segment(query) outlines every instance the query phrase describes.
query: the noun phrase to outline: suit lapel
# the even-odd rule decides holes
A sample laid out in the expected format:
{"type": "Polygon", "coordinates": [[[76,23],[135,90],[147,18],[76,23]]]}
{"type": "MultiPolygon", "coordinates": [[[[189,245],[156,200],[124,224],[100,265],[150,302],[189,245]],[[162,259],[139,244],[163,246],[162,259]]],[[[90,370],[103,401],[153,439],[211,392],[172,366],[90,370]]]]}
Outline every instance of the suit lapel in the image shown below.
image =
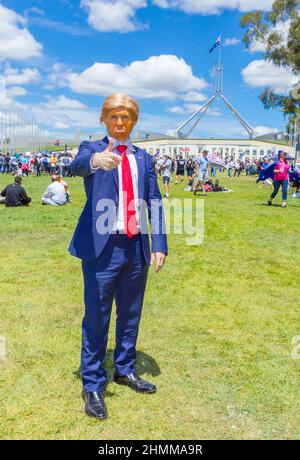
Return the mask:
{"type": "Polygon", "coordinates": [[[112,173],[116,188],[118,196],[119,194],[119,180],[118,171],[118,167],[115,168],[111,171],[112,173]]]}
{"type": "Polygon", "coordinates": [[[138,175],[138,183],[139,199],[143,198],[144,182],[145,167],[144,166],[144,156],[141,152],[140,154],[138,147],[133,147],[134,152],[137,165],[138,175]]]}

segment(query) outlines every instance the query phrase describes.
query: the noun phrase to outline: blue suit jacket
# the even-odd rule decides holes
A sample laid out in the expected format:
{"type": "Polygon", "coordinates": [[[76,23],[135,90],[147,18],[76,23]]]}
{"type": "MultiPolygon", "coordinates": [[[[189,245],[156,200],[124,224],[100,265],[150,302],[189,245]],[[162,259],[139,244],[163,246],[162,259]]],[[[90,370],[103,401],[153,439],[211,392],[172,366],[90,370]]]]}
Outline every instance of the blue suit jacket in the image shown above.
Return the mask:
{"type": "MultiPolygon", "coordinates": [[[[107,208],[102,204],[109,199],[117,211],[119,200],[119,184],[117,167],[111,171],[99,169],[95,172],[91,169],[91,159],[95,153],[104,151],[108,144],[108,137],[94,142],[86,141],[82,142],[77,155],[70,165],[71,172],[76,175],[84,177],[84,183],[87,199],[85,206],[79,220],[69,248],[71,254],[85,261],[92,261],[100,256],[107,242],[115,221],[116,214],[108,215],[107,208]],[[99,233],[97,226],[101,220],[106,222],[107,231],[99,233]]],[[[167,241],[161,195],[158,186],[152,156],[140,148],[134,147],[134,152],[137,164],[138,174],[138,186],[139,200],[143,200],[140,207],[142,234],[142,244],[143,252],[146,263],[150,264],[150,248],[148,234],[147,213],[151,228],[152,252],[161,252],[167,254],[167,241]]]]}

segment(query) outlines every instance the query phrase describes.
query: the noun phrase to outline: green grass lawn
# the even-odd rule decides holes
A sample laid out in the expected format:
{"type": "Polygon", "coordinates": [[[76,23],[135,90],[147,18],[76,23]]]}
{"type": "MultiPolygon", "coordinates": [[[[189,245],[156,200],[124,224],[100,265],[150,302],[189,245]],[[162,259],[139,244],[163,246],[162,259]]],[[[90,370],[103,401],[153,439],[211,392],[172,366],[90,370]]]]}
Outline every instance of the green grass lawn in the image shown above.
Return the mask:
{"type": "MultiPolygon", "coordinates": [[[[40,198],[49,178],[24,178],[23,184],[33,199],[31,206],[23,209],[10,209],[0,206],[0,254],[1,268],[0,291],[0,335],[6,338],[7,358],[0,366],[0,438],[11,439],[255,439],[300,439],[300,361],[291,358],[293,336],[300,335],[299,280],[300,269],[299,244],[300,200],[289,199],[287,208],[265,206],[269,192],[263,189],[258,191],[254,179],[244,177],[230,182],[222,175],[221,182],[234,190],[233,194],[211,193],[205,200],[205,240],[201,246],[185,246],[185,236],[173,235],[169,238],[169,254],[165,268],[157,275],[150,269],[138,344],[138,371],[158,386],[156,395],[139,395],[110,381],[106,400],[110,417],[103,423],[84,415],[79,374],[83,289],[80,261],[70,256],[67,248],[84,202],[82,182],[80,178],[69,179],[72,205],[50,208],[40,204],[40,198]]],[[[113,314],[106,363],[111,381],[113,371],[114,326],[115,316],[113,314]]],[[[171,185],[171,196],[182,198],[192,197],[179,185],[171,185]]],[[[0,175],[0,190],[11,179],[0,175]]],[[[274,204],[281,204],[278,196],[274,204]]]]}

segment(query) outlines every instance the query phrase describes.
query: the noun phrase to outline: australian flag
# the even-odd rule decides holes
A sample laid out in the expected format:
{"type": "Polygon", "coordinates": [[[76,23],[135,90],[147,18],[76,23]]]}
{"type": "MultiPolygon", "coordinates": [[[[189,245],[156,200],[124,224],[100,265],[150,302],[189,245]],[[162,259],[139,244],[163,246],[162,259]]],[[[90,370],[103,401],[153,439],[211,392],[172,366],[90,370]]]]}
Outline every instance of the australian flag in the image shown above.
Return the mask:
{"type": "Polygon", "coordinates": [[[266,167],[261,169],[259,173],[259,175],[256,181],[257,183],[260,181],[264,181],[270,178],[273,179],[274,179],[274,171],[278,163],[279,158],[282,151],[279,151],[278,154],[272,157],[273,162],[266,167]]]}
{"type": "Polygon", "coordinates": [[[218,47],[220,44],[221,46],[221,35],[219,35],[216,41],[212,47],[209,51],[209,53],[212,53],[214,49],[218,47]]]}

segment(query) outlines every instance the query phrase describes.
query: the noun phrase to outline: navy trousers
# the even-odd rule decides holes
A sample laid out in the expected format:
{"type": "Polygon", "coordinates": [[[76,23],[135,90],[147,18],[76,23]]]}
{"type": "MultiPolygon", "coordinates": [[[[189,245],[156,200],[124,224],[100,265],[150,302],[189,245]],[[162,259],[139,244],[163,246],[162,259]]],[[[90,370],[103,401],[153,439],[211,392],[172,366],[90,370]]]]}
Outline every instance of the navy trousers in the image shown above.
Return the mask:
{"type": "Polygon", "coordinates": [[[134,371],[136,355],[136,345],[148,270],[148,266],[144,259],[140,234],[130,238],[122,234],[111,235],[101,255],[95,261],[82,263],[84,282],[85,315],[83,319],[82,332],[81,370],[83,385],[86,392],[104,391],[107,383],[107,375],[103,365],[106,352],[112,305],[114,298],[116,302],[116,330],[114,360],[116,374],[121,375],[126,375],[134,371]]]}

